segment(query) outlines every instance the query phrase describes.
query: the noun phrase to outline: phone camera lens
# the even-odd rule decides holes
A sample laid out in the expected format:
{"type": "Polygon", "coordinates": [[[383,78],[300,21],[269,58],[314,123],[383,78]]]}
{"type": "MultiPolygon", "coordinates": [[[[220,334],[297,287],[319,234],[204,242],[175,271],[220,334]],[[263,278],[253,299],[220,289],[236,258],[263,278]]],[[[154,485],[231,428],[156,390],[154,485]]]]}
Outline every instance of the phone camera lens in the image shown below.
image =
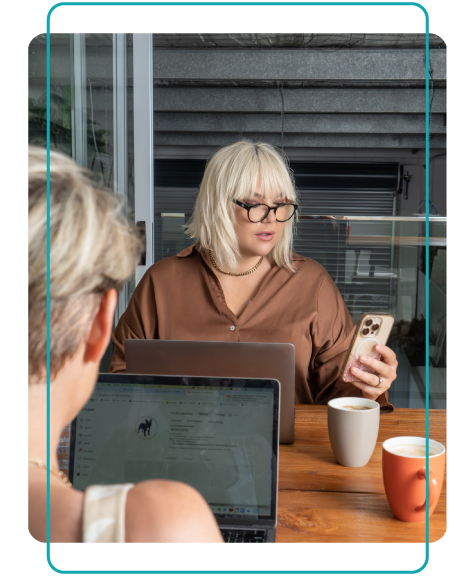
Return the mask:
{"type": "Polygon", "coordinates": [[[365,321],[365,326],[369,326],[368,327],[372,325],[372,321],[373,320],[369,319],[365,321]]]}
{"type": "Polygon", "coordinates": [[[363,336],[364,335],[367,335],[369,333],[369,329],[368,328],[364,328],[362,331],[363,336]]]}
{"type": "Polygon", "coordinates": [[[376,331],[379,329],[379,325],[377,324],[376,323],[373,327],[373,330],[376,331]]]}

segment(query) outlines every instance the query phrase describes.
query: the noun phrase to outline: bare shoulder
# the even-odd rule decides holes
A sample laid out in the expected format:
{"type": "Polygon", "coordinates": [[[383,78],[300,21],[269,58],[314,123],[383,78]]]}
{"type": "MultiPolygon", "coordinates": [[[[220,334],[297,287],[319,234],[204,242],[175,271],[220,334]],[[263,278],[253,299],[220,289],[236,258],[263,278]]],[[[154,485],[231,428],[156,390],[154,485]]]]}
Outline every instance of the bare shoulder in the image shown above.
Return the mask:
{"type": "Polygon", "coordinates": [[[160,480],[152,480],[139,483],[129,491],[126,503],[126,542],[222,542],[221,536],[215,519],[208,505],[199,493],[193,488],[180,482],[160,480]]]}

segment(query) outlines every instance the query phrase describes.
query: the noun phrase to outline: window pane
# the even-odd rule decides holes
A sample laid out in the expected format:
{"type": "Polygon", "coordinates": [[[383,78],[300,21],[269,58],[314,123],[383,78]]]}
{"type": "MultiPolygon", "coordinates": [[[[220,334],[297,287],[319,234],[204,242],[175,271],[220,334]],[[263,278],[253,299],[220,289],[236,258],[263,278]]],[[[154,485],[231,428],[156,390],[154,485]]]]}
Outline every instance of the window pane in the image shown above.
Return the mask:
{"type": "MultiPolygon", "coordinates": [[[[51,84],[50,88],[51,100],[50,115],[51,129],[50,133],[52,149],[56,149],[72,157],[71,95],[71,52],[70,34],[51,34],[50,39],[50,70],[51,84]]],[[[46,147],[47,92],[46,85],[46,34],[42,34],[35,37],[29,45],[29,87],[28,110],[28,142],[32,145],[46,147]]]]}
{"type": "Polygon", "coordinates": [[[86,34],[85,45],[86,70],[85,87],[87,114],[87,166],[92,173],[94,178],[101,186],[113,189],[114,185],[113,163],[114,155],[113,145],[114,141],[113,76],[113,45],[112,34],[86,34]]]}

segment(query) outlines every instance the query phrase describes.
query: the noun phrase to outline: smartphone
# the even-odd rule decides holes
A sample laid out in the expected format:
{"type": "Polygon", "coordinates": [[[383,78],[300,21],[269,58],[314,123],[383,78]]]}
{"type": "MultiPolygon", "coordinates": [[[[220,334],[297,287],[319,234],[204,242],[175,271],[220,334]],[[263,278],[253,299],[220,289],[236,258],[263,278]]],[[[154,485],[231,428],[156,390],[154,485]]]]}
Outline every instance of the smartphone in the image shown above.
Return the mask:
{"type": "Polygon", "coordinates": [[[359,319],[340,374],[346,382],[358,381],[358,379],[350,370],[354,366],[368,373],[377,374],[374,370],[360,361],[359,358],[365,356],[373,358],[377,360],[381,360],[381,355],[376,351],[375,347],[379,344],[386,345],[394,323],[394,318],[391,314],[385,313],[363,313],[359,319]]]}

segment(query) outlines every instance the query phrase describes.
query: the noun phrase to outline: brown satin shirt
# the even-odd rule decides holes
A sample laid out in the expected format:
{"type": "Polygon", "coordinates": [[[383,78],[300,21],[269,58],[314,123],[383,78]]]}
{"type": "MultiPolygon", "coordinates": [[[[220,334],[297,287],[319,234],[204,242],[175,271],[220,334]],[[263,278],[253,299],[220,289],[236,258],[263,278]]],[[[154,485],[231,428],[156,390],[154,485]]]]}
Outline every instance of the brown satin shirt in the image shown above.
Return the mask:
{"type": "MultiPolygon", "coordinates": [[[[295,347],[295,390],[296,404],[326,404],[330,399],[345,396],[362,397],[361,391],[350,383],[344,382],[339,375],[353,335],[355,325],[336,286],[324,268],[313,260],[294,254],[297,270],[296,274],[274,266],[264,279],[257,293],[238,318],[227,306],[221,285],[205,252],[201,253],[195,244],[175,256],[161,260],[150,267],[136,288],[128,306],[112,335],[114,349],[109,372],[125,372],[124,343],[126,339],[149,339],[292,343],[295,347]]],[[[383,412],[393,410],[386,393],[377,398],[383,412]]]]}

